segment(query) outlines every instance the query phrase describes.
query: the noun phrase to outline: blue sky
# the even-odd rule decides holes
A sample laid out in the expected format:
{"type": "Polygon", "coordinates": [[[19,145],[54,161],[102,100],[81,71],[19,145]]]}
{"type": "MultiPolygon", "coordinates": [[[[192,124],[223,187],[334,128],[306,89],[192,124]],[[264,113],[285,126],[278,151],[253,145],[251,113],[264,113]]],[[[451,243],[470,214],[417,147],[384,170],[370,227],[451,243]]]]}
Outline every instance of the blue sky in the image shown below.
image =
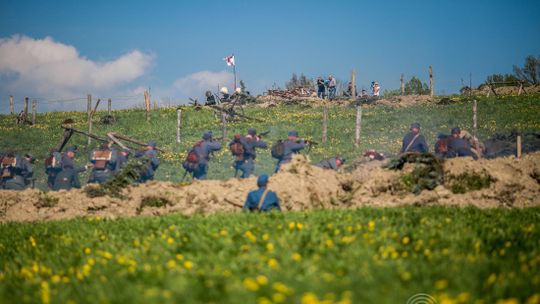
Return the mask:
{"type": "Polygon", "coordinates": [[[11,93],[18,101],[24,94],[48,100],[84,96],[88,93],[103,97],[141,95],[142,88],[151,87],[154,100],[176,104],[187,100],[187,96],[202,97],[204,88],[213,89],[218,84],[232,87],[230,71],[221,58],[231,53],[235,53],[239,80],[243,78],[251,92],[260,93],[275,84],[282,86],[294,71],[312,77],[333,75],[345,81],[353,68],[357,71],[358,87],[368,87],[372,80],[380,81],[382,89],[398,89],[401,72],[408,78],[415,75],[427,82],[427,71],[430,64],[434,67],[436,93],[443,94],[458,92],[462,79],[467,83],[471,72],[474,86],[479,84],[491,73],[512,73],[512,65],[522,65],[526,55],[540,56],[540,1],[206,1],[198,1],[128,1],[1,1],[0,8],[0,57],[0,103],[5,106],[11,93]],[[64,61],[60,58],[50,59],[51,54],[68,58],[64,61]],[[25,53],[38,45],[40,51],[25,53]]]}

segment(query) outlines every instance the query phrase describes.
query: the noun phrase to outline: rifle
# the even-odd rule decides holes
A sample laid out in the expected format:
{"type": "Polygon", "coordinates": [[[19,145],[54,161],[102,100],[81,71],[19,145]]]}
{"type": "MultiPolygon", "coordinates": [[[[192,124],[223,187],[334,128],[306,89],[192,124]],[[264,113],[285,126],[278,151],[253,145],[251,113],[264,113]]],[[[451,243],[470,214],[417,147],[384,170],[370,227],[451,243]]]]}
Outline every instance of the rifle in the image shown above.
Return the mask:
{"type": "Polygon", "coordinates": [[[267,131],[259,133],[257,136],[262,138],[263,137],[268,135],[271,131],[272,130],[267,130],[267,131]]]}

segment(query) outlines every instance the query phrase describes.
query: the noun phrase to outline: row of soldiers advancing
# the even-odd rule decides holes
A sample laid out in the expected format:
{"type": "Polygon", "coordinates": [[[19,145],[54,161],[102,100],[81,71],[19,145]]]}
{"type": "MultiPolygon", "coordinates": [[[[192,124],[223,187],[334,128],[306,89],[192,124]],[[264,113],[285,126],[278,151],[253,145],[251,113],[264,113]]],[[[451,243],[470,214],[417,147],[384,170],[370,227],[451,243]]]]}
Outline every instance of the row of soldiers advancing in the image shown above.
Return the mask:
{"type": "MultiPolygon", "coordinates": [[[[130,153],[129,149],[116,150],[111,148],[111,143],[103,143],[99,148],[91,152],[90,157],[90,162],[83,167],[79,167],[75,166],[74,160],[77,150],[74,146],[68,148],[64,154],[54,153],[45,161],[46,172],[48,179],[48,187],[54,190],[77,188],[81,187],[78,174],[92,168],[89,178],[88,183],[103,183],[110,179],[120,172],[127,164],[130,153]]],[[[154,179],[154,174],[160,163],[160,161],[157,157],[155,141],[149,141],[147,145],[143,151],[138,151],[135,155],[136,158],[146,157],[147,159],[145,166],[139,173],[139,183],[154,179]]]]}
{"type": "MultiPolygon", "coordinates": [[[[253,174],[255,167],[255,162],[257,154],[257,149],[268,149],[268,144],[262,139],[268,132],[257,134],[256,129],[250,128],[245,136],[238,134],[235,135],[233,140],[228,144],[229,149],[234,158],[235,177],[241,172],[240,178],[247,178],[253,174]]],[[[191,149],[182,165],[186,172],[191,174],[194,179],[206,179],[208,170],[208,164],[211,154],[222,149],[221,143],[213,140],[213,135],[211,131],[206,131],[198,142],[191,149]]],[[[288,138],[282,141],[278,141],[272,148],[272,157],[276,158],[277,162],[275,172],[279,171],[280,167],[292,160],[292,155],[298,153],[312,143],[298,137],[298,132],[293,130],[288,133],[288,138]]],[[[323,160],[317,166],[327,169],[332,169],[336,170],[346,161],[340,156],[323,160]]]]}
{"type": "MultiPolygon", "coordinates": [[[[76,188],[80,188],[81,184],[79,178],[79,174],[91,168],[92,170],[89,177],[88,183],[103,183],[118,174],[127,163],[130,152],[128,149],[116,150],[111,148],[110,144],[106,143],[90,153],[90,162],[84,166],[76,166],[74,159],[76,157],[77,147],[73,146],[67,148],[65,153],[53,152],[45,161],[45,172],[47,176],[47,184],[50,189],[56,190],[76,188]]],[[[18,156],[13,153],[9,153],[5,155],[0,155],[0,168],[1,172],[0,185],[0,189],[21,190],[25,189],[34,181],[33,176],[33,168],[32,164],[34,159],[32,155],[28,154],[23,157],[18,156]]],[[[146,162],[139,174],[139,183],[154,179],[154,174],[160,163],[156,153],[156,141],[149,141],[144,150],[135,153],[135,158],[141,158],[146,157],[146,162]]]]}

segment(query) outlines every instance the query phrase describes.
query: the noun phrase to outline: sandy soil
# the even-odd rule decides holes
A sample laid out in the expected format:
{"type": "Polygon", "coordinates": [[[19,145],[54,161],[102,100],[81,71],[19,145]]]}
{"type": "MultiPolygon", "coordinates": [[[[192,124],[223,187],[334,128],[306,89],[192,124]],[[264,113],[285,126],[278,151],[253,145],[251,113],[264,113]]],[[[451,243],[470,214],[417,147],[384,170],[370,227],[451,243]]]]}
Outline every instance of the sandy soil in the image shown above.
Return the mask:
{"type": "MultiPolygon", "coordinates": [[[[475,161],[470,158],[451,159],[445,162],[444,167],[445,176],[458,175],[465,172],[472,172],[491,177],[494,181],[489,188],[460,194],[454,194],[444,186],[439,186],[431,191],[424,191],[417,196],[402,189],[401,178],[404,172],[385,169],[379,161],[365,162],[349,173],[339,173],[318,168],[310,165],[309,160],[302,156],[295,157],[292,163],[283,167],[280,172],[271,177],[269,187],[278,194],[284,210],[305,210],[315,208],[355,208],[363,206],[382,206],[387,207],[407,205],[417,205],[474,206],[482,208],[532,207],[540,205],[540,151],[518,159],[511,157],[475,161]]],[[[107,197],[89,198],[82,189],[44,193],[38,190],[27,190],[20,192],[4,190],[0,192],[0,222],[58,220],[92,216],[110,218],[177,213],[188,215],[221,212],[239,212],[248,192],[256,188],[256,177],[243,180],[238,179],[198,181],[185,185],[156,181],[124,189],[125,199],[107,197]],[[141,202],[149,197],[163,199],[170,203],[162,207],[141,207],[141,202]]]]}

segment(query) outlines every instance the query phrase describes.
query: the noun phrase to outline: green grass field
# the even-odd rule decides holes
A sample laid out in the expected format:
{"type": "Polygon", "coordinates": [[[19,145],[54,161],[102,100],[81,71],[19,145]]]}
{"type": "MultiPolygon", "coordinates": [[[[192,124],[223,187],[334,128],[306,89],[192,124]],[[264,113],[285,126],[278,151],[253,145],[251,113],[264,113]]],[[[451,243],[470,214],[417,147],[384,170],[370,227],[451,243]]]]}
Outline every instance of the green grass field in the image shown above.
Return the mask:
{"type": "MultiPolygon", "coordinates": [[[[472,129],[472,105],[468,101],[447,106],[421,105],[404,108],[395,108],[380,106],[363,108],[361,147],[355,148],[354,144],[355,108],[331,107],[329,111],[328,142],[324,145],[318,145],[309,152],[312,161],[340,154],[350,160],[356,158],[367,149],[374,149],[393,155],[399,150],[402,137],[408,130],[410,123],[417,121],[421,123],[429,145],[434,145],[438,132],[448,133],[452,127],[457,126],[468,130],[472,129]]],[[[171,152],[162,156],[164,161],[162,166],[158,169],[156,179],[179,182],[183,174],[181,163],[187,150],[200,138],[205,129],[213,130],[216,137],[222,136],[220,122],[215,119],[212,110],[194,111],[192,107],[183,110],[182,144],[176,144],[176,108],[164,108],[153,111],[151,122],[146,122],[144,111],[137,109],[113,111],[118,121],[115,125],[101,125],[97,121],[107,113],[100,110],[97,114],[93,129],[94,134],[105,136],[107,132],[114,131],[143,140],[156,139],[160,147],[171,152]]],[[[0,151],[14,151],[18,153],[32,152],[40,159],[36,164],[37,186],[42,189],[46,188],[43,167],[43,159],[60,138],[63,132],[60,125],[63,120],[70,118],[76,120],[75,127],[86,130],[86,113],[78,112],[53,112],[38,115],[36,126],[19,126],[14,124],[14,118],[7,115],[0,115],[0,129],[2,133],[0,144],[0,151]]],[[[479,98],[478,108],[479,136],[483,140],[496,132],[508,133],[512,130],[540,132],[540,96],[515,96],[499,98],[479,98]]],[[[267,140],[271,142],[286,137],[288,130],[297,129],[301,136],[317,141],[321,140],[322,126],[322,108],[304,108],[297,106],[281,106],[267,109],[251,108],[246,109],[246,114],[264,120],[260,123],[233,123],[228,125],[228,137],[240,132],[246,134],[248,127],[256,127],[259,132],[267,130],[271,131],[267,140]]],[[[210,164],[209,179],[224,179],[235,175],[231,165],[233,160],[227,148],[216,154],[210,164]]],[[[98,145],[94,140],[92,147],[86,147],[86,138],[74,134],[71,143],[79,146],[81,151],[76,160],[81,164],[87,163],[89,152],[98,145]]],[[[263,152],[258,155],[256,174],[273,173],[275,162],[268,152],[263,152]]],[[[83,175],[82,181],[87,180],[87,176],[83,175]]]]}
{"type": "Polygon", "coordinates": [[[537,303],[540,299],[540,209],[496,209],[490,210],[446,208],[394,208],[384,209],[366,208],[340,211],[318,210],[304,213],[268,214],[228,214],[187,217],[176,215],[148,218],[109,220],[91,219],[29,224],[12,223],[0,225],[0,302],[5,303],[331,303],[407,303],[407,299],[418,293],[428,293],[440,303],[537,303]]]}
{"type": "MultiPolygon", "coordinates": [[[[487,210],[433,207],[429,208],[367,208],[340,211],[324,210],[278,214],[217,214],[205,217],[174,215],[160,217],[107,220],[93,218],[43,223],[0,223],[0,303],[386,303],[406,303],[411,297],[423,293],[431,295],[440,303],[540,303],[540,208],[487,210]]],[[[448,106],[424,105],[405,108],[367,107],[363,110],[362,141],[360,149],[353,146],[355,108],[332,107],[329,111],[329,143],[314,147],[309,153],[313,162],[339,153],[352,160],[368,148],[392,154],[399,150],[401,138],[412,121],[420,121],[429,144],[433,145],[437,134],[456,126],[471,130],[471,103],[464,102],[448,106]]],[[[180,164],[186,151],[206,129],[212,129],[220,137],[220,126],[210,110],[184,109],[183,142],[179,145],[175,144],[176,109],[163,108],[153,112],[151,122],[146,123],[143,110],[113,111],[119,122],[109,127],[94,123],[94,132],[101,136],[112,130],[144,140],[156,139],[161,147],[167,150],[156,179],[179,181],[183,174],[180,164]]],[[[61,136],[60,122],[68,118],[74,119],[78,128],[85,129],[86,113],[55,112],[38,115],[38,125],[17,127],[10,116],[0,115],[0,151],[32,152],[41,160],[36,163],[37,185],[44,190],[43,159],[61,136]]],[[[540,132],[540,98],[536,96],[478,99],[479,136],[483,140],[495,132],[526,131],[540,132]]],[[[307,138],[320,141],[322,108],[304,108],[296,106],[282,106],[268,109],[246,108],[247,114],[262,119],[263,123],[229,123],[229,137],[252,126],[261,131],[270,130],[269,142],[286,137],[288,129],[296,129],[307,138]]],[[[224,179],[233,175],[231,155],[225,150],[216,154],[210,165],[210,178],[224,179]]],[[[272,172],[275,165],[268,152],[259,153],[256,173],[272,172]]],[[[79,163],[87,162],[87,153],[98,144],[86,148],[86,138],[74,134],[72,143],[80,146],[79,163]]],[[[107,113],[97,112],[98,119],[107,113]]]]}

